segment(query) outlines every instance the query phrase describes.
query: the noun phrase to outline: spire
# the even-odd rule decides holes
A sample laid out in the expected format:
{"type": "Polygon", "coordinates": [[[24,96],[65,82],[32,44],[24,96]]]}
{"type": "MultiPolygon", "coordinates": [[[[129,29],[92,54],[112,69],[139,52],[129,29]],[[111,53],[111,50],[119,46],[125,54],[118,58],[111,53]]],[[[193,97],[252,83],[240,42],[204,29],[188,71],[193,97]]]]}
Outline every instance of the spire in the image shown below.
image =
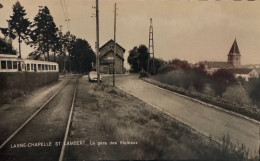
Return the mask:
{"type": "Polygon", "coordinates": [[[234,42],[230,50],[229,54],[234,54],[235,53],[240,55],[240,52],[237,44],[236,37],[234,41],[234,42]]]}

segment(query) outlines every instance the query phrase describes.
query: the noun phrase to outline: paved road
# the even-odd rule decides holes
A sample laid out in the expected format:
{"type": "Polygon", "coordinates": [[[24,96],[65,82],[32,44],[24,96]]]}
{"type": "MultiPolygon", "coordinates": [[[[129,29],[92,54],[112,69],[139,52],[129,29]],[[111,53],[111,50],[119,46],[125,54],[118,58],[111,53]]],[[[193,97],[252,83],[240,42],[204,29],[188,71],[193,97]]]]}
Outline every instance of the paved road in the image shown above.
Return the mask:
{"type": "Polygon", "coordinates": [[[243,144],[248,148],[251,155],[258,155],[259,145],[259,131],[260,127],[255,123],[246,120],[206,106],[192,101],[177,95],[172,92],[158,88],[143,81],[138,79],[137,75],[131,75],[125,76],[117,77],[116,82],[116,86],[124,90],[142,100],[152,105],[162,111],[176,118],[176,119],[185,123],[209,136],[210,135],[217,139],[221,140],[222,136],[228,134],[233,142],[243,144]]]}

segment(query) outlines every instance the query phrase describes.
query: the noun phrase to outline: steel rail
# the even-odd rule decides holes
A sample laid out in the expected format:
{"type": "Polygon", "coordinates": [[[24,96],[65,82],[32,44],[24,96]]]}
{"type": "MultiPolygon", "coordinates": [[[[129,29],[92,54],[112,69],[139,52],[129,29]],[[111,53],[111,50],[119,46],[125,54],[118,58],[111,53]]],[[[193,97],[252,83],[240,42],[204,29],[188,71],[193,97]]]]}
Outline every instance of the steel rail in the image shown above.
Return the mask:
{"type": "Polygon", "coordinates": [[[69,130],[71,122],[72,116],[74,109],[74,105],[77,91],[78,83],[78,79],[76,82],[76,86],[75,86],[73,98],[71,106],[71,108],[68,120],[66,129],[64,137],[61,151],[59,159],[59,161],[62,161],[63,160],[66,146],[66,142],[68,137],[69,130]]]}
{"type": "Polygon", "coordinates": [[[65,86],[67,86],[67,84],[71,81],[68,81],[64,86],[55,93],[50,99],[35,112],[22,124],[19,128],[15,131],[1,144],[0,149],[2,149],[6,144],[7,143],[23,128],[24,127],[40,112],[55,96],[63,89],[64,89],[65,86]]]}

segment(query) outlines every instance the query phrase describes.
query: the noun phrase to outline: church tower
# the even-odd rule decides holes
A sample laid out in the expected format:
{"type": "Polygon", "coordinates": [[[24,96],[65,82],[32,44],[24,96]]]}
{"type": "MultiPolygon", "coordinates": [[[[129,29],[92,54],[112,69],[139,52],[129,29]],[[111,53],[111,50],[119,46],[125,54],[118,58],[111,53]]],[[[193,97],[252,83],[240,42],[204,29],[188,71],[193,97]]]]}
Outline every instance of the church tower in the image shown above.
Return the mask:
{"type": "Polygon", "coordinates": [[[231,63],[233,66],[238,67],[241,65],[241,61],[239,60],[241,60],[241,56],[237,43],[236,39],[235,39],[233,44],[229,52],[228,57],[228,63],[231,63]]]}

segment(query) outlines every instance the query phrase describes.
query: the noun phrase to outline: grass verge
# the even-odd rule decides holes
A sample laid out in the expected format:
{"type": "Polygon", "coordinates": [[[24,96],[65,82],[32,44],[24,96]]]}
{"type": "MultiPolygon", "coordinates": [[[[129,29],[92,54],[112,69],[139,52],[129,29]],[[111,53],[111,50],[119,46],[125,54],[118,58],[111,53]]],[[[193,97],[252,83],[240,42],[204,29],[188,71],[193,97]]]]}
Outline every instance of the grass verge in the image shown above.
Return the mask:
{"type": "Polygon", "coordinates": [[[171,85],[166,84],[150,78],[142,78],[142,80],[168,90],[184,95],[197,99],[206,103],[208,103],[216,106],[221,107],[228,110],[241,114],[250,118],[260,121],[260,109],[244,104],[236,102],[230,102],[230,101],[223,98],[219,98],[208,95],[203,94],[195,91],[186,90],[180,87],[178,87],[171,85]]]}
{"type": "Polygon", "coordinates": [[[93,84],[89,85],[83,81],[80,81],[80,87],[78,92],[72,127],[72,134],[69,139],[82,139],[95,142],[101,141],[108,142],[112,141],[117,142],[117,146],[88,146],[87,149],[83,148],[69,148],[67,160],[75,159],[79,160],[84,158],[91,159],[119,160],[126,159],[131,160],[135,159],[142,160],[188,160],[192,159],[199,160],[255,160],[248,158],[248,153],[245,147],[239,145],[235,145],[230,142],[229,136],[223,136],[223,144],[217,143],[210,138],[208,138],[176,120],[128,94],[103,82],[100,86],[93,84]],[[131,141],[138,143],[134,145],[121,145],[119,141],[131,141]]]}

